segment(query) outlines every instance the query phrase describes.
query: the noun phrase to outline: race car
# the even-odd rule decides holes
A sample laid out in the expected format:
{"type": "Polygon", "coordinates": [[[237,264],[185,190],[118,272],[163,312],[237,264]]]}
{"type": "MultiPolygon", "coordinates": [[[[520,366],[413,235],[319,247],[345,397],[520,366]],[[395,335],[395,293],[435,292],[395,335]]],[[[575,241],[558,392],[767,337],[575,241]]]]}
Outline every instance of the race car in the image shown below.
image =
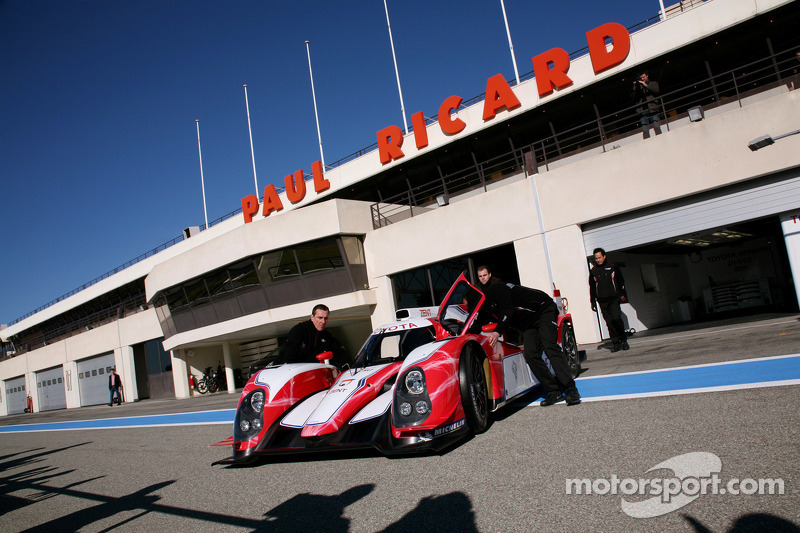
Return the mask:
{"type": "MultiPolygon", "coordinates": [[[[214,464],[247,463],[264,454],[292,453],[351,448],[375,448],[385,454],[439,451],[471,432],[477,434],[486,430],[491,413],[538,385],[524,358],[520,347],[500,338],[493,348],[476,323],[476,318],[486,297],[461,274],[450,290],[435,317],[412,316],[376,329],[360,349],[352,366],[340,372],[328,363],[331,353],[319,354],[320,363],[298,363],[267,367],[253,375],[242,391],[235,417],[233,437],[216,444],[232,446],[233,455],[214,464]]],[[[574,376],[580,368],[571,316],[562,312],[558,318],[559,338],[574,376]]],[[[489,332],[494,324],[487,324],[482,329],[489,332]]]]}

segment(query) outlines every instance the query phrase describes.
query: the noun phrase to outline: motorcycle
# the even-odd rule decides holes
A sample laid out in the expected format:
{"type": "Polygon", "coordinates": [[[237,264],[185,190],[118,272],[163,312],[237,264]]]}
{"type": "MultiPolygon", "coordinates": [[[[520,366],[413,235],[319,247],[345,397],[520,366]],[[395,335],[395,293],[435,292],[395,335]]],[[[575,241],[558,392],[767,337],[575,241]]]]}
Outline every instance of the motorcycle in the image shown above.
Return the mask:
{"type": "Polygon", "coordinates": [[[217,388],[216,383],[211,374],[212,367],[207,367],[204,372],[201,378],[197,380],[196,390],[201,394],[205,394],[208,392],[216,392],[217,388]]]}

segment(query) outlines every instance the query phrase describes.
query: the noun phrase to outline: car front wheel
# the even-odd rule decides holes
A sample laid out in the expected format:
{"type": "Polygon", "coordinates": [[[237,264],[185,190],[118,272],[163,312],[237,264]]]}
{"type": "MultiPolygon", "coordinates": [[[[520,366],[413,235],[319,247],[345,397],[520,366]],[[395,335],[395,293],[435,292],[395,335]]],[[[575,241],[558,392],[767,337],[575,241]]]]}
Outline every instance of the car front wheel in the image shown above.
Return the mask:
{"type": "Polygon", "coordinates": [[[474,347],[467,346],[461,356],[459,367],[459,377],[462,405],[464,410],[467,423],[472,431],[476,434],[484,432],[488,426],[489,412],[489,401],[483,363],[483,358],[478,355],[474,347]]]}

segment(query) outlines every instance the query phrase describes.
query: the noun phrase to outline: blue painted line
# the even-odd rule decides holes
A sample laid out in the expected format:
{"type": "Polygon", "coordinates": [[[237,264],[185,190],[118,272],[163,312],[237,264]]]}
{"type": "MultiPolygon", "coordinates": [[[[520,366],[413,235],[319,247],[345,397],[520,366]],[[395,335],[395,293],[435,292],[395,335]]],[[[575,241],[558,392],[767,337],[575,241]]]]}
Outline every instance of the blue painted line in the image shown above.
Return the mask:
{"type": "Polygon", "coordinates": [[[751,384],[800,379],[800,355],[785,357],[759,359],[637,373],[593,377],[576,380],[582,397],[588,398],[600,396],[608,396],[646,394],[653,394],[661,392],[716,387],[733,387],[751,384]]]}
{"type": "MultiPolygon", "coordinates": [[[[694,391],[707,388],[742,388],[749,385],[788,382],[800,383],[800,353],[792,355],[649,371],[581,378],[577,380],[581,396],[585,399],[643,395],[665,393],[679,394],[683,391],[694,391]]],[[[93,420],[0,426],[0,434],[23,432],[103,429],[166,426],[222,424],[233,424],[236,409],[93,420]]]]}
{"type": "Polygon", "coordinates": [[[17,425],[0,427],[0,433],[6,433],[40,431],[48,431],[102,429],[161,426],[222,424],[227,423],[233,425],[236,409],[197,412],[104,419],[17,425]]]}

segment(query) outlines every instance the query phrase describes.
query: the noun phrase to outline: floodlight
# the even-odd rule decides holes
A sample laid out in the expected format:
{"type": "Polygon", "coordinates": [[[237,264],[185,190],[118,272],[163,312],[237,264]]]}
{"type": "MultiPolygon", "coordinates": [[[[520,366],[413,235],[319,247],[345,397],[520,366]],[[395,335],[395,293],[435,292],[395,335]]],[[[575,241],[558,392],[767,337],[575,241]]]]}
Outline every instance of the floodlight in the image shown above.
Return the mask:
{"type": "Polygon", "coordinates": [[[769,135],[764,135],[749,142],[748,145],[751,151],[755,151],[761,148],[774,144],[774,139],[769,135]]]}
{"type": "Polygon", "coordinates": [[[704,112],[701,106],[698,106],[688,109],[688,113],[690,121],[694,122],[698,122],[703,120],[704,116],[704,112]]]}

